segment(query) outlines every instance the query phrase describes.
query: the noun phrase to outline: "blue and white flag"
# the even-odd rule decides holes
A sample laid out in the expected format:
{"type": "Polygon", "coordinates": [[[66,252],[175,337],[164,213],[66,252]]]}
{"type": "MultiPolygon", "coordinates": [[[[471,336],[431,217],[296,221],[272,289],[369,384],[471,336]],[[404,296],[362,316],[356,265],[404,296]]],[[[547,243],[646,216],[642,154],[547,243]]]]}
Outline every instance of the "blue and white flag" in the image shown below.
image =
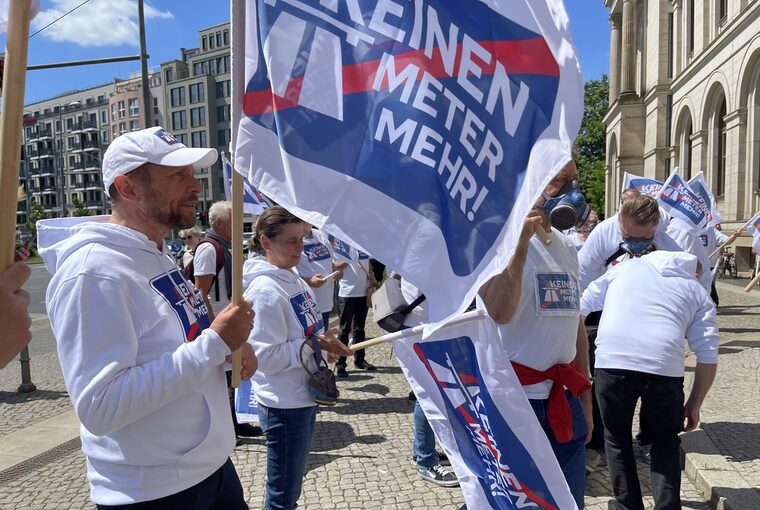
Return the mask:
{"type": "Polygon", "coordinates": [[[259,425],[258,409],[258,405],[252,388],[252,384],[250,380],[240,381],[240,386],[235,389],[235,408],[236,418],[238,423],[250,423],[255,425],[259,425]]]}
{"type": "Polygon", "coordinates": [[[577,508],[545,433],[535,415],[500,343],[494,323],[488,317],[462,324],[444,327],[423,340],[419,336],[394,342],[394,349],[404,373],[413,389],[438,440],[445,451],[458,478],[468,509],[506,509],[533,508],[566,510],[577,508]]]}
{"type": "Polygon", "coordinates": [[[703,202],[708,218],[708,225],[713,226],[722,223],[722,218],[717,208],[716,202],[710,188],[707,184],[704,174],[701,171],[687,183],[694,193],[700,196],[703,202]]]}
{"type": "MultiPolygon", "coordinates": [[[[256,215],[260,215],[267,208],[271,206],[271,204],[266,197],[261,194],[256,188],[252,186],[248,180],[244,177],[243,186],[243,207],[244,213],[256,215]]],[[[225,198],[228,202],[232,200],[231,186],[232,178],[232,165],[223,151],[221,157],[224,173],[224,184],[225,198]]]]}
{"type": "Polygon", "coordinates": [[[654,179],[643,177],[625,172],[621,193],[628,189],[635,189],[639,190],[640,194],[646,196],[657,197],[661,190],[663,185],[663,183],[654,179]]]}
{"type": "Polygon", "coordinates": [[[549,181],[568,162],[583,113],[582,79],[569,31],[569,22],[562,0],[463,1],[459,0],[395,0],[369,1],[233,0],[233,44],[244,43],[233,50],[233,115],[235,127],[235,167],[269,197],[307,221],[395,268],[428,296],[431,322],[438,322],[465,309],[483,283],[506,266],[521,230],[523,219],[549,181]]]}
{"type": "Polygon", "coordinates": [[[753,236],[752,246],[756,253],[760,253],[760,211],[744,226],[745,230],[753,236]]]}
{"type": "Polygon", "coordinates": [[[657,198],[661,207],[673,217],[679,217],[684,220],[695,229],[699,232],[705,228],[708,222],[708,215],[706,211],[706,207],[700,195],[696,194],[683,179],[676,168],[665,182],[657,198]]]}

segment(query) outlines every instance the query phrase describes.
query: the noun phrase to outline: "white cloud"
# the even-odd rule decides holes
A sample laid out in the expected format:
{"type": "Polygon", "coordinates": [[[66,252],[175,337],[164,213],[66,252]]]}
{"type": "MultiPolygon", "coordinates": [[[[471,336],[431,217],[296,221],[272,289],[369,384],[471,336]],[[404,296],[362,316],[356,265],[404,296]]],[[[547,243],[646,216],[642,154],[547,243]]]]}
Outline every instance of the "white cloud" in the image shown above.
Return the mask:
{"type": "MultiPolygon", "coordinates": [[[[138,12],[137,0],[92,0],[88,3],[77,9],[44,30],[40,35],[57,42],[69,42],[84,46],[101,46],[124,45],[139,46],[138,12]]],[[[83,0],[51,0],[55,7],[42,11],[33,21],[33,31],[38,30],[80,4],[83,0]]],[[[161,11],[146,3],[144,10],[146,19],[171,19],[174,15],[169,11],[161,11]]]]}

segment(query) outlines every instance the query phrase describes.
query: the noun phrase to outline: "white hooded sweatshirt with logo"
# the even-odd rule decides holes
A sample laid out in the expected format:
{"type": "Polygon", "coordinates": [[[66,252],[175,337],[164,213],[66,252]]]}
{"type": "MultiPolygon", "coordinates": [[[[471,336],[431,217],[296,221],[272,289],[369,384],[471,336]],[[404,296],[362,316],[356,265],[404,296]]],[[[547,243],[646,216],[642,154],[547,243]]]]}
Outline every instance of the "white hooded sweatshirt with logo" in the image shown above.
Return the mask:
{"type": "Polygon", "coordinates": [[[581,315],[604,308],[596,340],[596,367],[601,368],[630,370],[670,377],[682,377],[684,373],[684,337],[700,363],[713,364],[718,363],[718,329],[715,318],[716,309],[707,292],[696,279],[696,256],[683,252],[656,251],[639,258],[635,258],[617,266],[590,284],[581,297],[581,315]]]}
{"type": "Polygon", "coordinates": [[[184,279],[171,258],[142,233],[123,226],[106,223],[108,217],[85,219],[65,218],[38,222],[40,253],[53,277],[47,289],[46,303],[65,383],[81,425],[80,432],[93,502],[105,505],[120,505],[156,499],[182,491],[204,480],[225,463],[235,445],[223,365],[230,350],[218,335],[210,329],[207,311],[199,292],[184,279]]]}
{"type": "Polygon", "coordinates": [[[309,345],[303,345],[310,334],[324,331],[322,317],[311,289],[293,270],[281,269],[260,258],[246,260],[243,271],[244,297],[252,302],[255,314],[254,325],[248,340],[255,352],[258,360],[258,368],[252,379],[254,392],[259,403],[267,407],[286,409],[309,407],[317,404],[308,389],[309,375],[301,364],[301,355],[308,369],[313,372],[316,366],[313,356],[314,352],[309,345]]]}

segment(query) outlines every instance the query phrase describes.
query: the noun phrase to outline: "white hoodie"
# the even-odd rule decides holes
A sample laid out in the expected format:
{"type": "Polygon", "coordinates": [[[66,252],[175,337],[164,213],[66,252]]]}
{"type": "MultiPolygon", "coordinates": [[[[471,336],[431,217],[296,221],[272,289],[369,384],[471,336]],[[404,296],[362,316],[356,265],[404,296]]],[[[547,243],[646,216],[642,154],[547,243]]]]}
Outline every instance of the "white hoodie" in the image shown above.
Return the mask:
{"type": "Polygon", "coordinates": [[[672,377],[684,376],[684,336],[701,364],[714,364],[718,363],[718,329],[715,319],[715,306],[706,291],[695,278],[697,260],[695,256],[682,252],[656,251],[640,258],[635,258],[617,266],[589,285],[581,299],[581,314],[585,316],[594,311],[604,309],[599,326],[596,342],[596,367],[630,370],[672,377]]]}
{"type": "Polygon", "coordinates": [[[248,259],[244,265],[243,273],[244,297],[252,301],[255,314],[254,325],[248,340],[254,349],[258,360],[258,369],[252,379],[254,392],[259,403],[265,406],[283,409],[310,407],[316,405],[314,398],[307,389],[309,375],[304,369],[300,360],[301,352],[309,370],[314,371],[313,351],[309,345],[304,345],[306,336],[324,331],[322,317],[311,289],[294,271],[278,268],[263,259],[248,259]]]}
{"type": "Polygon", "coordinates": [[[46,302],[65,382],[81,425],[82,450],[86,454],[92,501],[101,505],[119,505],[151,500],[182,491],[204,480],[225,463],[235,444],[223,367],[224,357],[231,352],[219,336],[209,328],[208,314],[200,293],[184,279],[170,256],[163,252],[144,234],[123,226],[106,223],[107,217],[91,219],[65,218],[38,222],[40,253],[49,271],[54,275],[47,289],[46,302]]]}

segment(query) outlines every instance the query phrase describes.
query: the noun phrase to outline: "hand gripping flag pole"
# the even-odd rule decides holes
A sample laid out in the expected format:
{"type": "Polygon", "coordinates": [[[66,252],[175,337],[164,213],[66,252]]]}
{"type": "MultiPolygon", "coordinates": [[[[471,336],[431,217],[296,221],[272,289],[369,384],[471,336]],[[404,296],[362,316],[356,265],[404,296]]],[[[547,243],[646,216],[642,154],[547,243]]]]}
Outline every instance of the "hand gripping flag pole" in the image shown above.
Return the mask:
{"type": "Polygon", "coordinates": [[[722,244],[717,247],[709,256],[711,258],[715,255],[722,249],[731,244],[738,238],[742,231],[744,231],[748,225],[750,225],[757,216],[760,215],[760,210],[756,214],[751,217],[743,226],[739,228],[722,244]]]}
{"type": "Polygon", "coordinates": [[[9,6],[8,26],[2,87],[2,111],[0,118],[0,237],[3,241],[0,251],[0,272],[13,264],[15,243],[10,241],[15,237],[16,214],[19,180],[19,171],[23,105],[27,58],[29,26],[31,15],[31,0],[13,0],[9,6]]]}

